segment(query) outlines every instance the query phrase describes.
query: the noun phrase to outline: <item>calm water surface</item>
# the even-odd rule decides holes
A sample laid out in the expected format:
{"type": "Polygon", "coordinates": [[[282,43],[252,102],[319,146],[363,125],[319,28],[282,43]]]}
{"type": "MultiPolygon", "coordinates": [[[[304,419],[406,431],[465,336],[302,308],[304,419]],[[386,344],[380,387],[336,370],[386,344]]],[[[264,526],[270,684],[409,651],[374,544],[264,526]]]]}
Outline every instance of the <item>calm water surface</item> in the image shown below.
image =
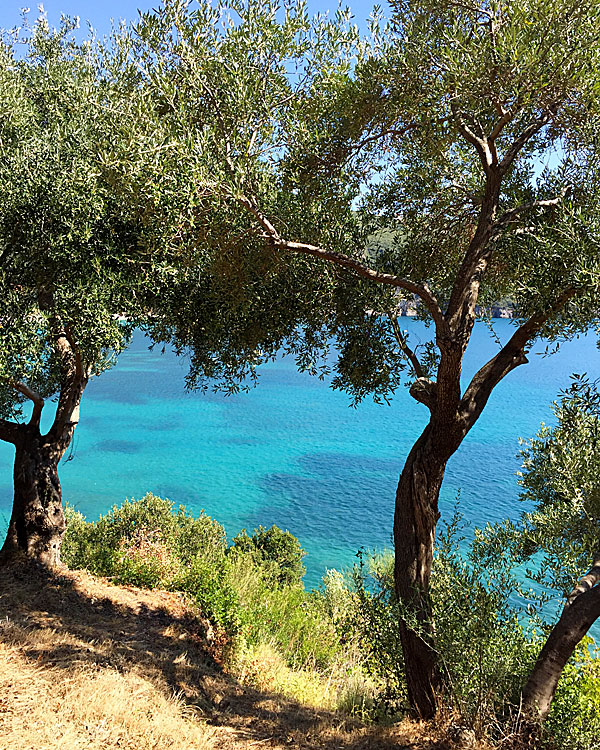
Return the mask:
{"type": "MultiPolygon", "coordinates": [[[[137,498],[150,491],[196,511],[204,510],[224,524],[230,537],[243,527],[277,524],[298,536],[307,551],[307,583],[314,586],[326,569],[350,565],[358,548],[390,546],[395,487],[406,454],[426,423],[427,409],[413,401],[402,387],[388,407],[365,402],[353,410],[346,394],[329,390],[327,383],[297,372],[293,360],[284,359],[263,368],[259,386],[248,394],[225,397],[213,394],[186,393],[183,385],[188,364],[171,354],[148,350],[148,341],[139,332],[114,369],[91,382],[86,392],[73,447],[59,469],[65,499],[92,520],[126,497],[137,498]]],[[[600,355],[592,334],[565,344],[559,353],[548,358],[532,352],[529,364],[517,369],[495,390],[481,418],[449,464],[442,492],[441,511],[448,518],[460,490],[460,506],[468,521],[480,525],[518,514],[523,508],[517,500],[518,438],[534,435],[541,421],[552,421],[549,404],[566,385],[572,372],[588,372],[592,378],[600,376],[600,355]]],[[[464,372],[471,375],[498,347],[483,324],[477,324],[464,372]]],[[[0,518],[10,516],[13,449],[0,443],[0,518]]],[[[425,339],[428,335],[421,323],[409,319],[402,322],[412,335],[425,339]]],[[[505,340],[512,328],[508,321],[495,321],[496,333],[505,340]]]]}

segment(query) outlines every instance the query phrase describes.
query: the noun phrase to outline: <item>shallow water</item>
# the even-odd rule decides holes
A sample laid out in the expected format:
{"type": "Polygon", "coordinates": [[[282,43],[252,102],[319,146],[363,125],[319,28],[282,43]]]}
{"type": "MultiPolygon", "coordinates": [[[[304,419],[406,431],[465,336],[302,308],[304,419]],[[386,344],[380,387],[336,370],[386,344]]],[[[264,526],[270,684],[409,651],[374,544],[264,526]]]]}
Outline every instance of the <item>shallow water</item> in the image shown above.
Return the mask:
{"type": "MultiPolygon", "coordinates": [[[[171,354],[148,350],[148,342],[139,332],[114,369],[91,382],[84,397],[81,418],[71,450],[63,460],[60,471],[65,499],[92,520],[126,497],[140,497],[149,490],[198,512],[201,508],[224,524],[230,537],[243,527],[277,524],[298,536],[306,550],[307,584],[316,585],[325,569],[353,564],[358,547],[390,547],[395,487],[405,456],[426,422],[426,408],[414,402],[402,387],[387,407],[367,402],[350,409],[348,395],[330,390],[325,382],[297,372],[293,361],[285,359],[264,367],[258,388],[232,397],[184,392],[187,363],[171,354]]],[[[518,438],[534,435],[541,421],[551,422],[550,404],[574,371],[600,377],[600,355],[592,334],[565,344],[557,355],[546,357],[531,353],[529,364],[515,370],[495,390],[481,418],[449,465],[442,491],[441,511],[448,518],[460,489],[460,508],[468,520],[479,525],[521,512],[516,477],[518,438]]],[[[485,326],[478,323],[465,365],[466,377],[498,349],[485,326]]],[[[0,443],[0,514],[9,517],[12,491],[12,448],[0,443]]],[[[421,323],[406,318],[402,326],[424,340],[428,334],[421,323]]],[[[498,319],[494,327],[502,339],[511,333],[510,322],[498,319]]]]}

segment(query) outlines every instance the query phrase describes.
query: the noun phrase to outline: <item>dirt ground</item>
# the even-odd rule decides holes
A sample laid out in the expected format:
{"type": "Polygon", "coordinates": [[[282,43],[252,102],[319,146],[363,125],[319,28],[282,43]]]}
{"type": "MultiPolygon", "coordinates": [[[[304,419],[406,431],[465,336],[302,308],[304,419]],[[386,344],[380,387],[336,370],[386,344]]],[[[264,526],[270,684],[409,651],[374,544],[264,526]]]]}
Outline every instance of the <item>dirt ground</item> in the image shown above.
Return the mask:
{"type": "Polygon", "coordinates": [[[190,750],[194,748],[292,748],[328,750],[410,749],[415,750],[440,750],[449,746],[431,737],[427,726],[408,721],[386,728],[367,727],[336,714],[311,709],[277,695],[264,694],[241,684],[222,669],[222,646],[209,625],[196,617],[177,593],[119,587],[80,571],[52,575],[35,568],[14,567],[0,571],[0,750],[111,748],[190,750]]]}

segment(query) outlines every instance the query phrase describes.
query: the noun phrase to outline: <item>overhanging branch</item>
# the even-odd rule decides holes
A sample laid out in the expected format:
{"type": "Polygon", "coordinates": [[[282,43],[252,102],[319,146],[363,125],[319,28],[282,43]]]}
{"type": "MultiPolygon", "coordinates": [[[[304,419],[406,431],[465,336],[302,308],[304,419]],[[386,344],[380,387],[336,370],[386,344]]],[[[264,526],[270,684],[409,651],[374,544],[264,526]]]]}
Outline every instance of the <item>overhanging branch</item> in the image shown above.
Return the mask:
{"type": "Polygon", "coordinates": [[[430,313],[436,325],[437,330],[444,334],[447,332],[447,324],[440,306],[436,298],[428,287],[394,275],[381,272],[371,268],[360,261],[338,252],[329,250],[306,243],[288,241],[282,237],[269,219],[257,208],[256,203],[243,195],[238,200],[257,220],[275,246],[282,249],[301,254],[311,255],[353,271],[358,275],[377,283],[395,286],[419,297],[430,313]]]}
{"type": "Polygon", "coordinates": [[[35,404],[43,407],[44,403],[44,399],[35,391],[29,388],[25,383],[6,377],[0,376],[0,379],[30,400],[35,404]]]}

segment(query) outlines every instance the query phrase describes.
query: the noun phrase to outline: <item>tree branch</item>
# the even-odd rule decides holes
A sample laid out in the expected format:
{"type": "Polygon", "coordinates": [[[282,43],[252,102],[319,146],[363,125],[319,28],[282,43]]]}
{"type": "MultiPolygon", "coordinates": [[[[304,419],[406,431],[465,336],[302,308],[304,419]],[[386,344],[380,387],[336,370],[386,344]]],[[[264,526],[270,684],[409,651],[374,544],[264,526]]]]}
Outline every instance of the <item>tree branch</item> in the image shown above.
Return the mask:
{"type": "Polygon", "coordinates": [[[554,102],[546,109],[516,138],[506,152],[499,165],[500,170],[503,175],[506,172],[513,162],[525,144],[548,123],[558,108],[558,102],[554,102]]]}
{"type": "Polygon", "coordinates": [[[423,369],[419,360],[414,350],[408,346],[406,340],[401,331],[396,315],[392,313],[387,313],[391,323],[394,336],[400,348],[409,361],[417,378],[425,378],[426,374],[423,369]]]}
{"type": "Polygon", "coordinates": [[[494,127],[487,140],[495,141],[499,136],[504,128],[511,120],[513,116],[511,111],[505,111],[494,127]]]}
{"type": "MultiPolygon", "coordinates": [[[[419,127],[419,122],[412,122],[402,127],[393,127],[385,128],[379,132],[364,137],[357,145],[352,148],[351,153],[356,153],[366,145],[372,142],[388,136],[388,135],[398,137],[402,136],[419,127]]],[[[431,121],[431,124],[441,125],[451,119],[447,116],[431,121]]]]}
{"type": "Polygon", "coordinates": [[[578,290],[570,288],[563,292],[545,312],[534,315],[519,327],[497,355],[490,360],[474,375],[461,400],[459,408],[459,413],[465,435],[480,415],[494,388],[506,375],[518,366],[528,361],[525,352],[525,347],[539,331],[545,322],[561,309],[572,298],[576,295],[578,290]]]}
{"type": "Polygon", "coordinates": [[[592,566],[586,575],[581,578],[566,599],[565,608],[571,606],[578,597],[591,589],[600,582],[600,553],[595,556],[592,566]]]}
{"type": "Polygon", "coordinates": [[[0,440],[16,445],[18,440],[22,425],[11,421],[2,419],[0,417],[0,440]]]}
{"type": "Polygon", "coordinates": [[[54,420],[50,431],[56,439],[62,439],[63,435],[71,430],[79,422],[79,407],[83,391],[87,383],[87,376],[83,369],[80,354],[71,330],[68,326],[61,326],[55,318],[54,323],[58,325],[55,334],[55,347],[60,357],[63,375],[58,403],[54,420]]]}
{"type": "Polygon", "coordinates": [[[25,383],[6,377],[0,377],[3,381],[20,393],[33,402],[33,412],[29,424],[39,426],[42,411],[44,407],[44,399],[35,391],[29,388],[25,383]]]}
{"type": "Polygon", "coordinates": [[[437,329],[444,333],[447,333],[447,325],[440,306],[437,300],[428,287],[394,275],[377,271],[357,260],[338,252],[328,250],[309,244],[289,241],[282,238],[272,223],[257,207],[254,201],[243,196],[237,199],[257,220],[275,246],[282,249],[301,254],[308,254],[349,269],[353,271],[358,275],[377,283],[391,285],[405,290],[418,296],[431,314],[437,329]]]}
{"type": "Polygon", "coordinates": [[[64,330],[64,334],[70,346],[74,356],[75,366],[75,373],[77,377],[83,377],[84,372],[81,354],[76,342],[70,326],[65,326],[64,330]]]}
{"type": "Polygon", "coordinates": [[[476,135],[467,125],[461,115],[455,100],[453,100],[450,105],[453,115],[459,131],[466,141],[475,147],[485,171],[487,173],[494,162],[487,140],[476,135]]]}
{"type": "Polygon", "coordinates": [[[357,152],[370,143],[390,135],[395,136],[402,136],[417,127],[417,123],[413,122],[402,128],[387,128],[377,133],[366,136],[355,146],[351,150],[352,154],[357,152]]]}
{"type": "Polygon", "coordinates": [[[6,377],[0,376],[1,381],[2,380],[30,400],[35,404],[44,405],[44,399],[35,391],[22,382],[6,377]]]}
{"type": "Polygon", "coordinates": [[[517,220],[523,213],[538,208],[550,208],[559,205],[565,197],[569,194],[571,187],[566,185],[561,191],[560,195],[552,199],[532,201],[518,206],[505,212],[499,217],[495,223],[494,231],[498,231],[508,224],[517,220]]]}

